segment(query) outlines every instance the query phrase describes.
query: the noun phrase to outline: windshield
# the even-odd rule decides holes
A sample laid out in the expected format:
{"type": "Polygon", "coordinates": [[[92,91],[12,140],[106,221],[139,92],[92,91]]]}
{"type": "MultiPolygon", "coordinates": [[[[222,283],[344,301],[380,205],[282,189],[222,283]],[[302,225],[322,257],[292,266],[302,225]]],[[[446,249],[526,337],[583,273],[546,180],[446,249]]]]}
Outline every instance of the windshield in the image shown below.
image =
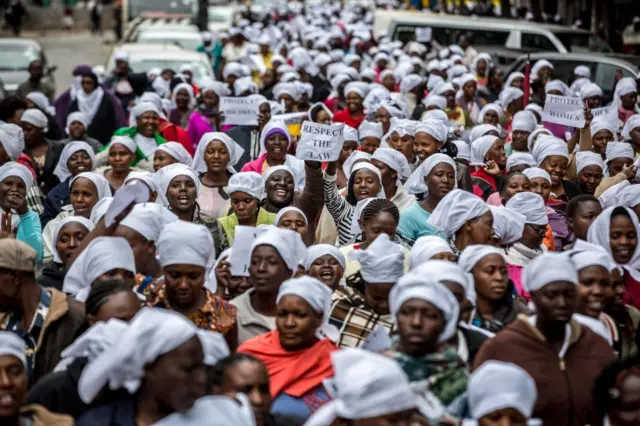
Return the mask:
{"type": "Polygon", "coordinates": [[[592,34],[585,33],[565,32],[554,32],[554,33],[570,53],[578,53],[601,52],[606,53],[613,52],[612,48],[603,40],[599,37],[592,34]]]}
{"type": "Polygon", "coordinates": [[[230,14],[225,14],[218,12],[212,12],[210,11],[208,15],[209,22],[220,23],[226,23],[230,21],[230,14]]]}
{"type": "Polygon", "coordinates": [[[5,70],[16,70],[27,69],[30,62],[40,58],[37,52],[31,49],[17,49],[14,47],[8,47],[10,48],[3,47],[0,56],[0,69],[5,70]]]}
{"type": "Polygon", "coordinates": [[[197,2],[194,3],[195,0],[182,0],[178,1],[174,0],[129,0],[128,5],[129,20],[141,14],[157,13],[166,14],[181,14],[192,15],[197,2]]]}
{"type": "Polygon", "coordinates": [[[143,33],[138,39],[138,41],[143,43],[160,44],[170,44],[177,45],[184,49],[194,51],[201,45],[201,41],[197,39],[184,39],[174,38],[169,36],[165,37],[149,36],[145,36],[143,33]]]}
{"type": "Polygon", "coordinates": [[[213,77],[212,73],[206,63],[199,61],[192,61],[190,62],[182,60],[137,60],[133,57],[129,62],[132,70],[138,73],[142,72],[146,72],[153,68],[167,69],[171,69],[177,72],[182,65],[189,64],[193,68],[194,74],[194,78],[197,80],[206,76],[213,77]]]}

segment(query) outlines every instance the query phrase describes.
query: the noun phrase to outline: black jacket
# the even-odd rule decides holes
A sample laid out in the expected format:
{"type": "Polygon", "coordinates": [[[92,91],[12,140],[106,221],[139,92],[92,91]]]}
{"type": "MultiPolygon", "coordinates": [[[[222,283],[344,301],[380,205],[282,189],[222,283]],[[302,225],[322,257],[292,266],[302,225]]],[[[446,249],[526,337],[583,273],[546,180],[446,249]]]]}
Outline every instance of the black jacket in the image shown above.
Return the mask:
{"type": "Polygon", "coordinates": [[[43,287],[47,287],[54,288],[58,290],[62,291],[63,283],[66,272],[62,264],[52,262],[45,265],[42,271],[42,273],[37,279],[37,283],[43,287]]]}
{"type": "Polygon", "coordinates": [[[69,186],[71,177],[52,188],[47,195],[44,204],[44,210],[40,217],[42,227],[44,228],[50,220],[54,219],[58,214],[62,212],[62,207],[71,204],[70,197],[70,190],[69,186]]]}
{"type": "MultiPolygon", "coordinates": [[[[105,93],[98,109],[86,132],[88,136],[97,140],[103,145],[107,145],[109,143],[112,136],[118,128],[116,112],[116,107],[113,102],[112,98],[105,93]]],[[[71,104],[69,108],[69,114],[79,110],[77,98],[71,104]]]]}
{"type": "Polygon", "coordinates": [[[259,138],[260,133],[258,132],[254,149],[256,151],[256,157],[252,156],[251,136],[252,129],[248,126],[236,126],[225,133],[244,149],[244,151],[237,164],[233,167],[239,172],[245,164],[255,159],[259,153],[260,149],[259,138]]]}
{"type": "Polygon", "coordinates": [[[479,331],[469,328],[462,327],[458,327],[458,329],[463,335],[467,345],[469,356],[468,364],[473,365],[475,357],[481,346],[485,341],[489,339],[487,335],[479,331]]]}
{"type": "Polygon", "coordinates": [[[87,358],[77,358],[68,366],[66,370],[49,374],[45,376],[34,385],[29,392],[27,400],[29,404],[33,403],[42,405],[50,411],[60,414],[68,414],[76,419],[89,409],[89,405],[85,404],[80,398],[78,394],[78,383],[82,372],[87,363],[87,358]]]}
{"type": "Polygon", "coordinates": [[[25,151],[30,158],[32,164],[36,171],[37,179],[38,184],[41,190],[45,195],[55,186],[59,183],[59,179],[54,175],[54,171],[57,165],[64,146],[60,141],[47,139],[48,149],[46,155],[44,167],[40,167],[33,158],[30,153],[25,151]]]}

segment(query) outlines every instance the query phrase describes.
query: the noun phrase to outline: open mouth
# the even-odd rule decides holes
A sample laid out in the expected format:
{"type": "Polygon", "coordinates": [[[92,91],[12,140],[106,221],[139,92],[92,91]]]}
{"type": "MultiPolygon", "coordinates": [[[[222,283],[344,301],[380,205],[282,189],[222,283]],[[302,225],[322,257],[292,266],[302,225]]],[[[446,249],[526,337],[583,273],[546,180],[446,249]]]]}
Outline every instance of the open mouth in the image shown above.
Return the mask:
{"type": "Polygon", "coordinates": [[[16,404],[16,400],[15,396],[8,393],[2,393],[4,394],[0,394],[0,407],[4,407],[8,408],[12,407],[16,404]]]}
{"type": "Polygon", "coordinates": [[[285,197],[287,193],[286,190],[282,189],[276,189],[275,192],[276,195],[280,197],[285,197]]]}

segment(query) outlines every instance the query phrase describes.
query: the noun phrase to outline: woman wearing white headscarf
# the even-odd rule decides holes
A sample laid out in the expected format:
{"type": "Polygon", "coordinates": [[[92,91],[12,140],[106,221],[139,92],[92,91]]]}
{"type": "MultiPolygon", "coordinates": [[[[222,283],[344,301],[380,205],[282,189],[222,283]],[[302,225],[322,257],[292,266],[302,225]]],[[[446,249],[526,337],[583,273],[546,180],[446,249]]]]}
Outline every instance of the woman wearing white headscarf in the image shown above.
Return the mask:
{"type": "Polygon", "coordinates": [[[188,83],[180,83],[174,87],[171,95],[175,108],[169,111],[168,118],[170,122],[177,126],[187,129],[190,116],[196,104],[196,99],[194,94],[194,90],[192,85],[188,83]]]}
{"type": "Polygon", "coordinates": [[[538,397],[531,417],[538,418],[545,424],[601,424],[593,405],[593,382],[604,366],[615,358],[608,343],[594,332],[571,319],[578,304],[578,274],[566,254],[548,253],[535,258],[524,271],[524,285],[531,294],[537,314],[531,317],[520,316],[481,347],[474,363],[474,369],[478,369],[483,363],[492,360],[514,363],[526,371],[535,380],[538,397]]]}
{"type": "Polygon", "coordinates": [[[638,113],[638,108],[636,103],[638,94],[637,91],[637,84],[635,79],[631,77],[626,77],[621,79],[616,83],[614,99],[619,101],[619,105],[618,114],[624,125],[629,118],[638,113]]]}
{"type": "Polygon", "coordinates": [[[424,236],[417,239],[412,248],[409,260],[409,269],[412,270],[418,267],[418,266],[431,260],[443,260],[451,262],[455,262],[457,259],[448,243],[442,238],[438,236],[424,236]]]}
{"type": "Polygon", "coordinates": [[[343,123],[357,130],[365,118],[363,102],[367,95],[369,90],[369,85],[363,82],[354,82],[347,83],[344,89],[344,96],[346,104],[346,108],[336,112],[333,118],[333,122],[339,123],[343,123]]]}
{"type": "Polygon", "coordinates": [[[58,124],[58,122],[55,116],[57,111],[51,105],[48,98],[41,91],[35,91],[26,95],[24,98],[27,108],[32,108],[37,109],[44,113],[48,120],[47,125],[46,138],[52,140],[60,140],[65,136],[58,124]]]}
{"type": "Polygon", "coordinates": [[[184,316],[163,309],[143,308],[134,318],[118,340],[118,344],[109,347],[84,369],[78,384],[79,395],[85,403],[91,403],[106,385],[112,389],[125,389],[132,395],[91,409],[76,421],[77,426],[108,426],[115,417],[130,424],[135,424],[151,422],[160,424],[162,419],[175,412],[186,413],[205,392],[205,352],[195,326],[184,316]],[[159,409],[160,404],[165,408],[159,409]]]}
{"type": "Polygon", "coordinates": [[[346,260],[342,253],[334,246],[327,244],[317,244],[309,247],[307,251],[307,255],[304,261],[304,266],[307,273],[311,276],[321,281],[332,290],[336,290],[339,285],[343,285],[344,281],[342,279],[346,266],[346,260]]]}
{"type": "Polygon", "coordinates": [[[129,136],[114,136],[109,143],[96,157],[97,166],[94,170],[104,176],[115,190],[119,189],[123,184],[130,172],[135,171],[147,171],[152,170],[152,165],[150,161],[145,160],[138,162],[136,166],[132,165],[135,160],[136,153],[138,149],[136,143],[129,136]]]}
{"type": "Polygon", "coordinates": [[[235,166],[244,152],[242,148],[226,134],[217,132],[210,132],[203,135],[199,143],[191,166],[198,174],[203,189],[197,200],[201,210],[206,214],[216,218],[226,215],[229,202],[229,195],[224,191],[229,182],[230,176],[236,172],[235,166]]]}
{"type": "Polygon", "coordinates": [[[66,125],[65,131],[68,136],[67,138],[61,140],[62,144],[66,145],[74,141],[82,141],[88,143],[96,154],[98,152],[105,146],[101,142],[87,135],[87,128],[89,127],[90,123],[89,119],[81,112],[75,112],[68,115],[66,125]]]}
{"type": "Polygon", "coordinates": [[[194,161],[191,155],[179,142],[168,142],[159,146],[154,153],[154,160],[153,167],[156,172],[161,168],[170,164],[178,163],[189,166],[194,161]]]}
{"type": "Polygon", "coordinates": [[[539,137],[536,142],[533,148],[532,153],[536,162],[537,166],[548,172],[551,178],[551,200],[555,200],[553,204],[554,208],[563,208],[574,196],[581,194],[576,184],[569,180],[565,179],[569,165],[570,158],[566,142],[551,135],[550,137],[539,137]]]}
{"type": "Polygon", "coordinates": [[[605,175],[595,191],[594,196],[599,197],[604,193],[615,186],[624,182],[629,182],[635,178],[635,169],[633,167],[635,155],[633,145],[626,142],[609,142],[606,146],[605,175]]]}

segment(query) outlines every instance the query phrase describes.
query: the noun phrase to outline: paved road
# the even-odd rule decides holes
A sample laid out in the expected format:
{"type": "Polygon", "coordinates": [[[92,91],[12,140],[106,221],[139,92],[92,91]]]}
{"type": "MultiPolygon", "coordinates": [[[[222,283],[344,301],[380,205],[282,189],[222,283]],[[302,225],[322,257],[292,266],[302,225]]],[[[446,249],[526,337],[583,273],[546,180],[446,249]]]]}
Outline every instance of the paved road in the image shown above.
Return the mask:
{"type": "Polygon", "coordinates": [[[42,45],[51,64],[58,67],[55,73],[56,87],[58,94],[70,87],[72,77],[71,72],[78,64],[103,65],[111,51],[112,47],[111,43],[105,44],[104,39],[110,40],[113,35],[110,34],[103,37],[97,36],[93,36],[89,33],[71,34],[58,32],[47,34],[47,37],[36,37],[42,45]]]}

